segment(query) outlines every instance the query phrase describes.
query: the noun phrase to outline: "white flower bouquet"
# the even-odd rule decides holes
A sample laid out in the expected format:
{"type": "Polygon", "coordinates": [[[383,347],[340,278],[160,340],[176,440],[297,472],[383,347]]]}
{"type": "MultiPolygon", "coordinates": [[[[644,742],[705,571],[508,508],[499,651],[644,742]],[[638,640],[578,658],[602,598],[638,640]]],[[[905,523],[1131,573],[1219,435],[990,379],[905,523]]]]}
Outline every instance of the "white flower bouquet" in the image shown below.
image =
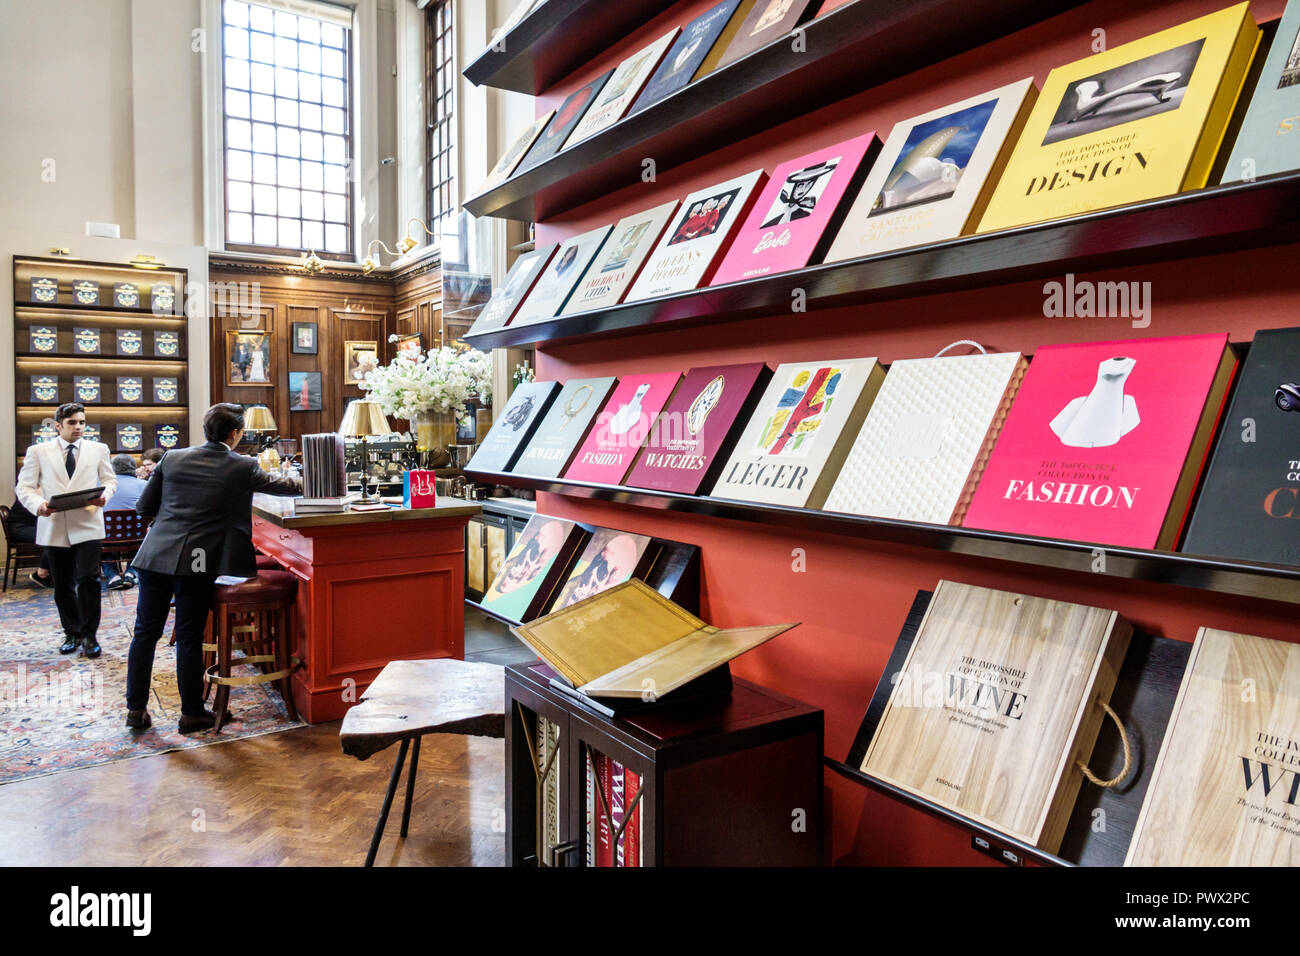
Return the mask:
{"type": "Polygon", "coordinates": [[[473,349],[457,350],[448,346],[424,353],[413,350],[400,352],[388,365],[375,368],[363,376],[360,386],[389,416],[410,420],[422,414],[457,412],[473,397],[485,405],[491,404],[491,362],[485,353],[473,349]]]}

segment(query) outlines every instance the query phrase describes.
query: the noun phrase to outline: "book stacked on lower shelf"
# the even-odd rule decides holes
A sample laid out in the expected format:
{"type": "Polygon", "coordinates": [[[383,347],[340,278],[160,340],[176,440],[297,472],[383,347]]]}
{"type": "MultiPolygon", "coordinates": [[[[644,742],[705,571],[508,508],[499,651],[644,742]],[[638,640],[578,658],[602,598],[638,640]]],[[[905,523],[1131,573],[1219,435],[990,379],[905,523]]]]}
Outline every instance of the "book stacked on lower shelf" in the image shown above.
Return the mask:
{"type": "Polygon", "coordinates": [[[585,771],[586,791],[586,865],[593,867],[640,867],[644,865],[641,819],[641,780],[637,773],[598,751],[589,750],[585,771]]]}
{"type": "Polygon", "coordinates": [[[354,495],[318,497],[303,497],[294,499],[294,512],[296,516],[332,514],[342,514],[347,512],[349,503],[358,496],[354,495]]]}

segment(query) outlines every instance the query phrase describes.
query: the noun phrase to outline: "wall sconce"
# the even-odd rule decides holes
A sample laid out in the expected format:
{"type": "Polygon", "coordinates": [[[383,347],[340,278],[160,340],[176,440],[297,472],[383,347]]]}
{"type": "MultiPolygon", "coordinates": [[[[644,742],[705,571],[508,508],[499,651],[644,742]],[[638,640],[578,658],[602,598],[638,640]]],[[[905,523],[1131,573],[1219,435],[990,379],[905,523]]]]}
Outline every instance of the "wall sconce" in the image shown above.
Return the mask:
{"type": "Polygon", "coordinates": [[[138,254],[130,260],[129,264],[135,268],[156,270],[161,268],[166,264],[154,256],[146,254],[138,254]]]}
{"type": "Polygon", "coordinates": [[[73,258],[70,249],[66,247],[55,247],[48,250],[50,256],[57,257],[73,258]]]}
{"type": "Polygon", "coordinates": [[[324,265],[312,248],[308,255],[304,255],[302,262],[302,266],[303,271],[310,275],[315,275],[324,271],[324,265]]]}
{"type": "Polygon", "coordinates": [[[380,239],[374,239],[367,245],[367,254],[362,263],[362,270],[363,274],[369,274],[376,269],[380,267],[380,263],[377,257],[373,253],[374,246],[377,244],[383,248],[391,257],[399,255],[391,249],[380,239]]]}
{"type": "Polygon", "coordinates": [[[406,233],[397,245],[398,255],[405,255],[420,244],[420,241],[414,238],[409,227],[413,223],[417,223],[430,238],[439,239],[439,235],[432,232],[424,222],[416,217],[412,217],[406,224],[407,228],[406,233]]]}

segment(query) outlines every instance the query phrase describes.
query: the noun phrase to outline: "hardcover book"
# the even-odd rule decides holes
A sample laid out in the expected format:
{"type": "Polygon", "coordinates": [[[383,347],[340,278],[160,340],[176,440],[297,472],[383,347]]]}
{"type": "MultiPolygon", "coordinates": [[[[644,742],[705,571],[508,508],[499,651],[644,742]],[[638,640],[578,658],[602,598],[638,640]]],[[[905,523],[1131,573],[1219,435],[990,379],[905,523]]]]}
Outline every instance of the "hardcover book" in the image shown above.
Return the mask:
{"type": "Polygon", "coordinates": [[[575,144],[613,125],[625,115],[663,59],[669,47],[677,37],[679,29],[674,27],[671,31],[622,61],[571,135],[566,145],[575,144]]]}
{"type": "Polygon", "coordinates": [[[770,43],[786,36],[798,26],[814,18],[820,7],[822,0],[757,0],[752,6],[717,64],[717,68],[723,67],[770,43]]]}
{"type": "Polygon", "coordinates": [[[137,453],[143,450],[143,428],[139,423],[116,424],[116,434],[117,450],[132,453],[137,453]]]}
{"type": "Polygon", "coordinates": [[[763,362],[738,365],[697,368],[688,372],[651,430],[644,447],[626,481],[626,485],[687,494],[698,494],[713,483],[734,449],[742,424],[748,420],[771,378],[771,372],[763,362]]]}
{"type": "Polygon", "coordinates": [[[59,380],[57,376],[45,375],[33,375],[30,380],[30,397],[33,402],[48,403],[58,402],[59,380]]]}
{"type": "Polygon", "coordinates": [[[883,677],[894,685],[860,768],[865,773],[1051,853],[1057,852],[1083,778],[1076,764],[1089,759],[1105,714],[1099,703],[1109,699],[1131,637],[1131,627],[1113,611],[940,580],[900,671],[883,677]]]}
{"type": "Polygon", "coordinates": [[[121,404],[138,404],[143,403],[144,397],[143,379],[139,377],[118,377],[117,382],[117,401],[121,404]]]}
{"type": "Polygon", "coordinates": [[[153,333],[154,355],[160,357],[174,357],[180,354],[180,337],[178,332],[172,331],[156,331],[153,333]]]}
{"type": "Polygon", "coordinates": [[[53,353],[58,351],[58,342],[57,329],[53,327],[33,326],[29,328],[29,348],[32,353],[53,353]]]}
{"type": "Polygon", "coordinates": [[[688,196],[626,296],[628,302],[691,290],[709,283],[738,225],[748,213],[758,191],[766,183],[767,173],[761,169],[693,193],[688,196]]]}
{"type": "Polygon", "coordinates": [[[100,378],[96,376],[73,376],[73,390],[74,400],[80,403],[98,403],[100,399],[100,378]]]}
{"type": "Polygon", "coordinates": [[[867,256],[919,244],[955,238],[974,231],[1039,93],[1031,77],[898,123],[891,132],[842,227],[838,231],[825,261],[831,262],[867,256]]]}
{"type": "Polygon", "coordinates": [[[681,379],[681,373],[674,372],[645,375],[631,375],[622,377],[564,475],[566,479],[614,485],[621,483],[664,405],[681,379]]]}
{"type": "Polygon", "coordinates": [[[516,168],[516,172],[522,172],[548,159],[559,151],[587,110],[596,99],[615,71],[611,70],[576,90],[567,97],[536,141],[516,168]]]}
{"type": "Polygon", "coordinates": [[[561,387],[557,382],[526,382],[516,386],[505,406],[496,417],[491,428],[466,466],[466,470],[493,473],[508,472],[522,453],[561,387]]]}
{"type": "Polygon", "coordinates": [[[119,329],[116,333],[116,349],[118,355],[138,356],[143,354],[143,334],[140,330],[126,329],[119,329]]]}
{"type": "Polygon", "coordinates": [[[1234,6],[1052,70],[978,227],[982,233],[1175,194],[1205,186],[1261,34],[1247,2],[1234,6]]]}
{"type": "Polygon", "coordinates": [[[787,363],[778,367],[709,495],[716,497],[815,509],[822,508],[884,379],[886,371],[874,357],[809,363],[787,363]]]}
{"type": "Polygon", "coordinates": [[[74,349],[77,354],[98,354],[100,350],[100,330],[96,328],[87,328],[79,327],[74,329],[74,349]]]}
{"type": "Polygon", "coordinates": [[[1300,866],[1300,829],[1296,820],[1300,771],[1300,646],[1286,642],[1203,627],[1197,635],[1130,843],[1125,866],[1300,866]]]}
{"type": "Polygon", "coordinates": [[[552,258],[557,248],[556,244],[550,244],[519,256],[511,267],[504,281],[477,317],[469,334],[475,334],[500,328],[508,324],[552,258]]]}
{"type": "Polygon", "coordinates": [[[541,274],[533,288],[520,307],[511,324],[516,326],[549,319],[557,315],[566,304],[612,231],[612,226],[604,226],[564,241],[541,274]]]}
{"type": "Polygon", "coordinates": [[[1290,0],[1279,24],[1221,179],[1225,184],[1293,170],[1300,167],[1300,0],[1290,0]]]}
{"type": "Polygon", "coordinates": [[[140,302],[138,285],[132,283],[114,283],[114,306],[124,308],[137,308],[140,302]]]}
{"type": "Polygon", "coordinates": [[[686,25],[628,112],[635,113],[670,95],[690,83],[739,7],[741,0],[723,0],[686,25]]]}
{"type": "Polygon", "coordinates": [[[512,469],[513,473],[548,478],[558,478],[570,465],[598,414],[603,408],[617,380],[611,377],[570,380],[563,386],[512,469]]]}
{"type": "Polygon", "coordinates": [[[43,304],[57,303],[58,291],[58,284],[57,279],[50,277],[32,277],[30,281],[30,291],[31,301],[43,304]]]}
{"type": "Polygon", "coordinates": [[[165,314],[169,315],[174,313],[176,290],[170,283],[155,283],[150,289],[151,301],[151,310],[156,314],[165,314]]]}
{"type": "Polygon", "coordinates": [[[169,450],[178,447],[180,443],[180,430],[178,426],[171,424],[158,424],[154,430],[154,445],[165,450],[169,450]]]}
{"type": "Polygon", "coordinates": [[[532,146],[555,114],[553,110],[534,120],[520,135],[499,159],[475,194],[480,195],[486,193],[508,179],[519,165],[523,157],[532,146]]]}
{"type": "Polygon", "coordinates": [[[75,280],[72,284],[74,302],[79,305],[91,306],[99,304],[99,286],[97,282],[90,280],[75,280]]]}
{"type": "Polygon", "coordinates": [[[619,304],[637,276],[653,248],[659,243],[668,224],[680,206],[680,201],[674,200],[660,206],[624,218],[617,223],[560,314],[565,315],[609,307],[619,304]]]}
{"type": "Polygon", "coordinates": [[[1235,359],[1224,334],[1040,347],[1008,416],[965,519],[963,526],[1092,543],[1169,550],[1176,543],[1235,369],[1235,359]]]}
{"type": "Polygon", "coordinates": [[[848,209],[848,202],[857,193],[867,166],[867,158],[879,145],[874,131],[778,165],[743,223],[710,284],[717,285],[798,269],[822,260],[848,209]]]}
{"type": "Polygon", "coordinates": [[[574,522],[538,514],[533,516],[519,536],[501,568],[481,601],[483,608],[507,620],[518,622],[527,621],[537,616],[550,602],[574,553],[587,533],[574,522]]]}
{"type": "Polygon", "coordinates": [[[939,524],[960,524],[1028,365],[1020,353],[1003,353],[894,361],[824,507],[830,511],[939,524]]]}
{"type": "Polygon", "coordinates": [[[179,395],[178,379],[174,377],[154,377],[153,382],[155,403],[173,403],[178,401],[179,395]]]}
{"type": "Polygon", "coordinates": [[[635,577],[642,578],[657,555],[657,549],[650,549],[652,539],[648,536],[597,527],[549,610],[555,612],[635,577]]]}

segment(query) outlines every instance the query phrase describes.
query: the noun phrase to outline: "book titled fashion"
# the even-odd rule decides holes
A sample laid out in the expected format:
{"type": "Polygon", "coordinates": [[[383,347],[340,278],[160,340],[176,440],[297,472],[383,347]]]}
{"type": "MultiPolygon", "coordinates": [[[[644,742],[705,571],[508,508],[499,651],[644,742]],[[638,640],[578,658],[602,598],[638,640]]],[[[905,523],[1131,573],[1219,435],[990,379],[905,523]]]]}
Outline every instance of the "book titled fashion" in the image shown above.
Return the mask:
{"type": "Polygon", "coordinates": [[[116,425],[116,450],[126,452],[137,453],[143,450],[143,427],[138,423],[125,423],[116,425]]]}
{"type": "Polygon", "coordinates": [[[504,327],[509,323],[545,268],[552,259],[557,248],[557,244],[550,244],[522,254],[516,259],[499,288],[495,289],[489,301],[477,317],[470,331],[471,335],[504,327]]]}
{"type": "Polygon", "coordinates": [[[533,619],[550,603],[574,552],[586,536],[586,532],[574,522],[538,514],[533,516],[518,537],[481,602],[484,608],[505,619],[520,622],[533,619]]]}
{"type": "Polygon", "coordinates": [[[1052,70],[979,224],[980,233],[1171,195],[1206,185],[1261,35],[1247,3],[1241,3],[1052,70]]]}
{"type": "Polygon", "coordinates": [[[833,262],[887,252],[912,245],[955,238],[974,231],[1039,93],[1031,77],[902,121],[893,128],[830,249],[825,261],[833,262]]]}
{"type": "Polygon", "coordinates": [[[611,70],[580,87],[568,96],[516,168],[516,173],[522,172],[543,162],[558,153],[583,116],[600,94],[615,71],[611,70]]]}
{"type": "Polygon", "coordinates": [[[960,524],[1024,374],[1026,363],[1020,352],[895,360],[824,506],[829,511],[939,524],[960,524]]]}
{"type": "Polygon", "coordinates": [[[1290,0],[1278,25],[1221,179],[1224,183],[1248,180],[1300,168],[1300,0],[1290,0]]]}
{"type": "Polygon", "coordinates": [[[741,0],[723,0],[694,19],[685,26],[628,112],[635,113],[674,93],[691,82],[740,6],[741,0]]]}
{"type": "Polygon", "coordinates": [[[73,392],[74,400],[80,403],[98,403],[100,399],[100,378],[96,376],[73,376],[73,392]]]}
{"type": "Polygon", "coordinates": [[[144,404],[144,393],[143,378],[134,376],[117,377],[117,400],[119,404],[144,404]]]}
{"type": "Polygon", "coordinates": [[[614,306],[622,301],[628,289],[639,274],[649,255],[662,238],[667,226],[680,207],[680,201],[674,200],[662,205],[624,218],[617,223],[560,314],[566,315],[614,306]]]}
{"type": "Polygon", "coordinates": [[[158,357],[175,357],[180,355],[180,333],[173,331],[154,331],[153,338],[154,355],[158,357]]]}
{"type": "Polygon", "coordinates": [[[607,225],[566,240],[562,243],[519,308],[511,323],[512,327],[553,318],[565,306],[612,231],[612,227],[607,225]]]}
{"type": "Polygon", "coordinates": [[[596,528],[548,611],[554,612],[586,599],[636,576],[642,577],[653,561],[657,550],[651,548],[652,540],[649,536],[605,528],[596,528]]]}
{"type": "Polygon", "coordinates": [[[527,127],[522,132],[501,157],[481,184],[474,195],[482,195],[507,180],[519,165],[523,157],[532,146],[555,114],[553,110],[538,117],[527,127]]]}
{"type": "Polygon", "coordinates": [[[29,330],[29,350],[34,353],[54,353],[58,351],[58,336],[56,327],[38,326],[31,326],[29,330]]]}
{"type": "Polygon", "coordinates": [[[74,331],[73,339],[74,343],[74,351],[78,354],[99,354],[101,347],[101,336],[99,328],[77,327],[74,331]]]}
{"type": "Polygon", "coordinates": [[[116,350],[118,355],[131,356],[139,356],[143,354],[143,332],[135,329],[118,329],[116,333],[116,350]]]}
{"type": "Polygon", "coordinates": [[[153,382],[153,402],[158,403],[175,403],[179,401],[179,386],[177,377],[154,377],[153,382]]]}
{"type": "Polygon", "coordinates": [[[30,380],[30,397],[32,402],[51,403],[58,401],[59,389],[59,380],[57,376],[45,375],[33,375],[30,380]]]}
{"type": "Polygon", "coordinates": [[[517,474],[556,479],[569,467],[598,414],[603,408],[617,381],[614,377],[572,379],[563,385],[522,453],[515,462],[511,470],[517,474]]]}
{"type": "Polygon", "coordinates": [[[760,169],[694,192],[688,196],[626,296],[628,302],[691,290],[710,282],[739,224],[748,214],[758,192],[766,182],[767,173],[760,169]]]}
{"type": "Polygon", "coordinates": [[[180,446],[180,428],[173,424],[157,424],[154,429],[154,446],[165,450],[169,450],[180,446]]]}
{"type": "Polygon", "coordinates": [[[717,68],[722,68],[777,40],[787,36],[797,27],[815,16],[822,4],[822,0],[755,0],[717,64],[717,68]]]}
{"type": "Polygon", "coordinates": [[[640,448],[681,378],[681,373],[671,372],[622,377],[564,475],[566,479],[612,485],[619,485],[630,469],[640,448]]]}
{"type": "Polygon", "coordinates": [[[874,131],[813,152],[777,166],[737,234],[710,284],[717,285],[800,269],[823,258],[848,209],[848,202],[857,194],[870,157],[879,146],[874,131]]]}
{"type": "Polygon", "coordinates": [[[525,382],[516,386],[505,405],[495,418],[491,428],[466,466],[465,470],[493,473],[509,471],[525,447],[548,410],[552,401],[561,388],[557,382],[525,382]]]}
{"type": "Polygon", "coordinates": [[[962,524],[968,527],[1092,543],[1169,550],[1176,544],[1237,364],[1225,333],[1041,347],[1035,354],[962,524]]]}
{"type": "Polygon", "coordinates": [[[660,63],[680,31],[676,27],[621,62],[570,136],[566,146],[573,145],[611,126],[624,116],[660,63]]]}
{"type": "Polygon", "coordinates": [[[821,508],[885,378],[885,370],[875,357],[804,363],[789,363],[778,366],[709,495],[716,497],[815,509],[821,508]]]}
{"type": "Polygon", "coordinates": [[[625,481],[626,485],[696,495],[712,485],[733,450],[739,435],[771,378],[771,370],[762,362],[697,368],[689,370],[652,429],[634,466],[625,481]]]}

